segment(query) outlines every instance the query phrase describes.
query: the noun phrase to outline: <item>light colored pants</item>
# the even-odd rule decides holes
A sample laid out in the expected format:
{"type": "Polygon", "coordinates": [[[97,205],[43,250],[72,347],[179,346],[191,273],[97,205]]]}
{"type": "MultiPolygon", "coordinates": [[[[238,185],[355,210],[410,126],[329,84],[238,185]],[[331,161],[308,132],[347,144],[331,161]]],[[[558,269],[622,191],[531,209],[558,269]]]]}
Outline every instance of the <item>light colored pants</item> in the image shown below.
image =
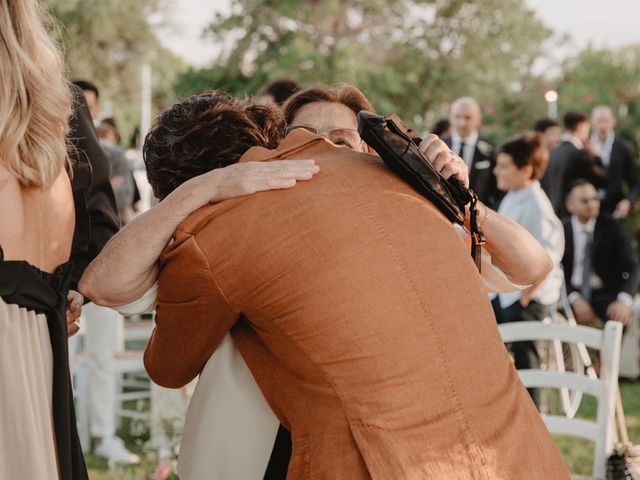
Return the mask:
{"type": "Polygon", "coordinates": [[[98,306],[93,303],[89,303],[82,308],[86,327],[85,340],[85,352],[87,364],[89,381],[89,390],[91,435],[100,438],[107,438],[115,435],[116,419],[115,414],[116,406],[115,402],[116,384],[116,379],[114,371],[114,353],[124,347],[124,332],[123,317],[112,309],[98,306]]]}

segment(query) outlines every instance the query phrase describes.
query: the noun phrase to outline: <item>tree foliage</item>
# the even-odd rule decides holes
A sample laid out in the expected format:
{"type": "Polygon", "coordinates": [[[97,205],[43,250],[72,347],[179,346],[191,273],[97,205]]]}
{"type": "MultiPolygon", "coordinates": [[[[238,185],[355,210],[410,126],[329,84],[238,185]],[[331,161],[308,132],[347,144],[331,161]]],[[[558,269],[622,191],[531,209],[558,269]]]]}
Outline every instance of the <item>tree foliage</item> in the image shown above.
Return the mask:
{"type": "Polygon", "coordinates": [[[279,76],[291,76],[304,84],[345,82],[354,83],[365,92],[381,112],[397,111],[421,128],[444,113],[448,102],[459,95],[474,95],[491,110],[511,99],[518,99],[522,90],[531,83],[533,63],[544,54],[545,43],[552,33],[521,0],[289,0],[232,0],[230,14],[217,14],[209,29],[210,35],[223,49],[213,68],[202,71],[192,70],[180,76],[178,83],[180,95],[203,87],[227,88],[233,93],[256,93],[261,85],[279,76]]]}
{"type": "Polygon", "coordinates": [[[556,80],[560,106],[563,110],[574,109],[588,111],[596,105],[603,104],[610,106],[619,117],[619,126],[624,132],[625,136],[634,141],[636,132],[640,127],[640,46],[636,45],[617,49],[598,49],[590,46],[580,52],[574,57],[567,59],[563,66],[563,74],[556,80]]]}
{"type": "Polygon", "coordinates": [[[123,0],[46,0],[45,4],[60,26],[59,35],[64,46],[65,58],[71,79],[81,78],[92,81],[99,87],[103,105],[112,110],[119,122],[124,138],[128,138],[139,121],[141,78],[141,65],[145,62],[151,63],[153,74],[153,89],[156,108],[161,108],[169,101],[173,100],[173,84],[176,73],[184,67],[184,63],[160,44],[153,25],[150,19],[159,17],[166,7],[166,0],[138,0],[134,2],[123,0]]]}

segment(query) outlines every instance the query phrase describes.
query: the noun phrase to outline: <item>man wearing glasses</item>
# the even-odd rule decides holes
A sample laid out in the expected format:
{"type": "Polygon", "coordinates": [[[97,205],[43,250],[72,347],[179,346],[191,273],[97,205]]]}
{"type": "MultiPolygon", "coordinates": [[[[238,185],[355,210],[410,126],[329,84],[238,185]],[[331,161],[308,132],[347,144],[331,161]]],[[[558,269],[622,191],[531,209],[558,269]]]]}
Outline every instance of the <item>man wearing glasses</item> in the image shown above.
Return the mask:
{"type": "Polygon", "coordinates": [[[575,181],[569,186],[565,206],[570,215],[564,219],[565,251],[562,261],[570,302],[578,323],[592,325],[598,317],[601,321],[615,320],[627,325],[631,317],[631,307],[638,282],[638,265],[629,239],[622,225],[615,219],[608,215],[600,213],[600,199],[596,188],[586,180],[580,179],[575,181]]]}

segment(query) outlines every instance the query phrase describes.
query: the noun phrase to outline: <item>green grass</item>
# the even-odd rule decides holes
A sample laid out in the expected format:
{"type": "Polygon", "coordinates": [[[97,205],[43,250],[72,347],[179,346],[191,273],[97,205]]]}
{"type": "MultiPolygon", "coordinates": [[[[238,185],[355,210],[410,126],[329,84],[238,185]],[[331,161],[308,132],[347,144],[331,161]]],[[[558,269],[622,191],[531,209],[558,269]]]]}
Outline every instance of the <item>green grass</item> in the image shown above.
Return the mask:
{"type": "MultiPolygon", "coordinates": [[[[140,465],[127,467],[109,466],[106,461],[90,455],[86,456],[90,479],[95,480],[145,480],[153,477],[157,460],[150,454],[145,454],[145,445],[149,437],[148,431],[140,428],[128,421],[124,421],[118,433],[124,440],[128,448],[141,455],[142,461],[140,465]]],[[[591,473],[593,457],[593,444],[588,441],[565,436],[554,435],[555,440],[572,473],[587,475],[591,473]]],[[[629,432],[630,440],[635,444],[640,443],[640,381],[631,382],[621,381],[620,386],[629,432]]],[[[596,402],[594,398],[584,395],[577,416],[586,419],[595,419],[596,413],[596,402]]]]}
{"type": "MultiPolygon", "coordinates": [[[[593,454],[593,443],[589,441],[561,435],[553,435],[556,442],[572,473],[584,475],[590,475],[592,470],[593,454]]],[[[640,443],[640,381],[633,382],[621,381],[620,385],[623,404],[629,432],[630,441],[635,444],[640,443]]],[[[597,404],[594,398],[590,396],[584,396],[578,412],[577,417],[594,420],[596,416],[596,410],[597,404]]]]}

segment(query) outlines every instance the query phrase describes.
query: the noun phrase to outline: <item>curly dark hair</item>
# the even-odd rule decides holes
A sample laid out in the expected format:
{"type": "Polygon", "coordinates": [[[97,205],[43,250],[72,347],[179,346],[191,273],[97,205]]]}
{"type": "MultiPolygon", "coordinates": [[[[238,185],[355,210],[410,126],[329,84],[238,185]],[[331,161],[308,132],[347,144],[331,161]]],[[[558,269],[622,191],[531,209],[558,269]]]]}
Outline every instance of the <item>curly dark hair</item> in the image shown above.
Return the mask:
{"type": "Polygon", "coordinates": [[[210,91],[191,96],[160,114],[156,119],[144,142],[143,153],[148,179],[157,198],[161,200],[187,180],[217,168],[221,168],[238,162],[241,156],[251,147],[260,146],[271,149],[276,148],[284,136],[285,128],[284,120],[281,112],[275,108],[258,105],[249,106],[224,92],[210,91]]]}
{"type": "Polygon", "coordinates": [[[540,132],[524,132],[508,140],[498,147],[498,153],[504,153],[511,156],[514,164],[520,169],[528,165],[532,165],[532,179],[540,179],[544,174],[548,164],[549,154],[547,149],[543,144],[540,132]]]}

